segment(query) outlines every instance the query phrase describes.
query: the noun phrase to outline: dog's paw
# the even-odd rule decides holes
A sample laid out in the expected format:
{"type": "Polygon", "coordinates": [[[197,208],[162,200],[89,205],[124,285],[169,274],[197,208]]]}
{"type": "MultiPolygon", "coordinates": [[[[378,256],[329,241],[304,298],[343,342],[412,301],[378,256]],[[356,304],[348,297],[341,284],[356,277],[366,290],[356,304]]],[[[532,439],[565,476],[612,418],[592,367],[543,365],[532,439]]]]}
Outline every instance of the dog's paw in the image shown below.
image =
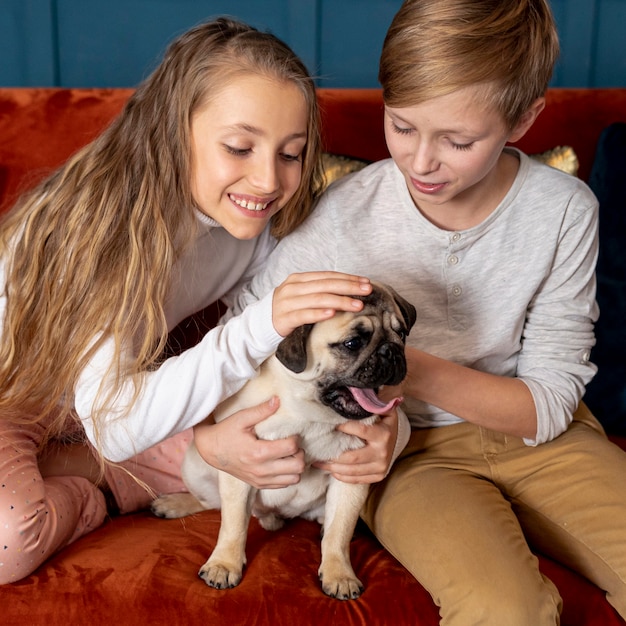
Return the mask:
{"type": "Polygon", "coordinates": [[[361,596],[364,590],[364,586],[358,578],[344,578],[340,579],[326,580],[320,575],[320,580],[322,584],[322,589],[325,594],[331,597],[342,600],[355,599],[361,596]]]}
{"type": "Polygon", "coordinates": [[[176,494],[170,494],[157,497],[151,504],[151,511],[155,516],[163,518],[172,519],[178,518],[202,511],[207,509],[191,493],[178,493],[176,494]]]}
{"type": "Polygon", "coordinates": [[[207,585],[216,589],[225,589],[232,588],[238,585],[242,578],[243,566],[238,567],[229,566],[219,562],[210,562],[209,559],[198,572],[198,576],[203,579],[207,585]]]}

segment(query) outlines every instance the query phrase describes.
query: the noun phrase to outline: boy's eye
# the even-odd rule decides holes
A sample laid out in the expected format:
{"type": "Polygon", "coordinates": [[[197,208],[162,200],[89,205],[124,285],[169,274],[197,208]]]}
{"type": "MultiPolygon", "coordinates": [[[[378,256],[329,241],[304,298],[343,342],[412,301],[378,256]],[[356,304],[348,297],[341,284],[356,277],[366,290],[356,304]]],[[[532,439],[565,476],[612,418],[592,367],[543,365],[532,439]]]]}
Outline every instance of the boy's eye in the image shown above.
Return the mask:
{"type": "Polygon", "coordinates": [[[407,128],[398,126],[395,122],[392,122],[392,127],[393,131],[399,134],[403,135],[407,135],[411,133],[413,129],[411,128],[407,128]]]}
{"type": "Polygon", "coordinates": [[[453,142],[451,142],[454,149],[464,151],[471,150],[474,144],[475,143],[471,142],[466,144],[460,144],[453,142]]]}

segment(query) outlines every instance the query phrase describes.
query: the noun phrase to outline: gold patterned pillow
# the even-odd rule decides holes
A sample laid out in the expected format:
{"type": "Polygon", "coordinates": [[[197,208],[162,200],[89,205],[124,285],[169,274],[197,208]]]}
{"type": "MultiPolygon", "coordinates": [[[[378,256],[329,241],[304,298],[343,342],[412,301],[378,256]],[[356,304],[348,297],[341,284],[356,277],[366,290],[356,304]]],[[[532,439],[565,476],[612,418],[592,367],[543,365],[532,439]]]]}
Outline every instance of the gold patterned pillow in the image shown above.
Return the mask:
{"type": "Polygon", "coordinates": [[[579,164],[578,158],[573,149],[569,146],[559,146],[543,153],[529,155],[534,159],[574,176],[577,176],[579,164]]]}
{"type": "Polygon", "coordinates": [[[322,160],[324,172],[325,186],[326,187],[335,181],[350,173],[358,171],[362,169],[369,164],[369,162],[349,157],[327,153],[322,153],[322,160]]]}

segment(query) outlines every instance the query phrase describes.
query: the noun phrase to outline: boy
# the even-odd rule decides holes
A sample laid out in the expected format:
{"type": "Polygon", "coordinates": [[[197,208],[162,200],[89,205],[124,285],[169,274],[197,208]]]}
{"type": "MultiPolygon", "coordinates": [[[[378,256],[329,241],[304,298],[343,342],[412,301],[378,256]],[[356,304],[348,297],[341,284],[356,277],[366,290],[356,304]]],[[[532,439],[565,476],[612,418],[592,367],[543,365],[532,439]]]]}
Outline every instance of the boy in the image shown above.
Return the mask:
{"type": "MultiPolygon", "coordinates": [[[[580,180],[535,162],[506,144],[520,139],[540,113],[559,46],[553,20],[546,0],[414,0],[405,2],[393,20],[383,47],[379,73],[385,104],[385,135],[392,159],[377,163],[333,185],[305,224],[279,244],[268,265],[239,299],[239,307],[261,296],[291,273],[325,268],[366,275],[391,284],[418,309],[418,320],[408,340],[409,374],[401,389],[414,433],[386,480],[374,486],[362,515],[377,537],[426,587],[440,607],[441,624],[558,625],[562,601],[554,584],[541,574],[527,542],[598,584],[622,617],[626,611],[626,455],[607,440],[599,424],[579,401],[596,370],[589,360],[596,314],[594,269],[597,255],[597,200],[580,180]]],[[[356,451],[324,467],[348,481],[356,451]]]]}

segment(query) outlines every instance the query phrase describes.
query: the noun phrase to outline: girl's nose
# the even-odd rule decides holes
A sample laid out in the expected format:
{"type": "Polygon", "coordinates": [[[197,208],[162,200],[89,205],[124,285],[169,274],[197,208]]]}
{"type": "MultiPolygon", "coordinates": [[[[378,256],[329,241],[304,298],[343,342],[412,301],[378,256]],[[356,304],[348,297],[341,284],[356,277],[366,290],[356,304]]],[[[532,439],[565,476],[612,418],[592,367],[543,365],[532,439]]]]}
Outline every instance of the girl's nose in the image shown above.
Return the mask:
{"type": "Polygon", "coordinates": [[[261,158],[253,165],[253,169],[249,175],[249,179],[256,189],[265,193],[270,193],[276,191],[280,185],[279,180],[278,168],[275,159],[269,158],[261,158]]]}

